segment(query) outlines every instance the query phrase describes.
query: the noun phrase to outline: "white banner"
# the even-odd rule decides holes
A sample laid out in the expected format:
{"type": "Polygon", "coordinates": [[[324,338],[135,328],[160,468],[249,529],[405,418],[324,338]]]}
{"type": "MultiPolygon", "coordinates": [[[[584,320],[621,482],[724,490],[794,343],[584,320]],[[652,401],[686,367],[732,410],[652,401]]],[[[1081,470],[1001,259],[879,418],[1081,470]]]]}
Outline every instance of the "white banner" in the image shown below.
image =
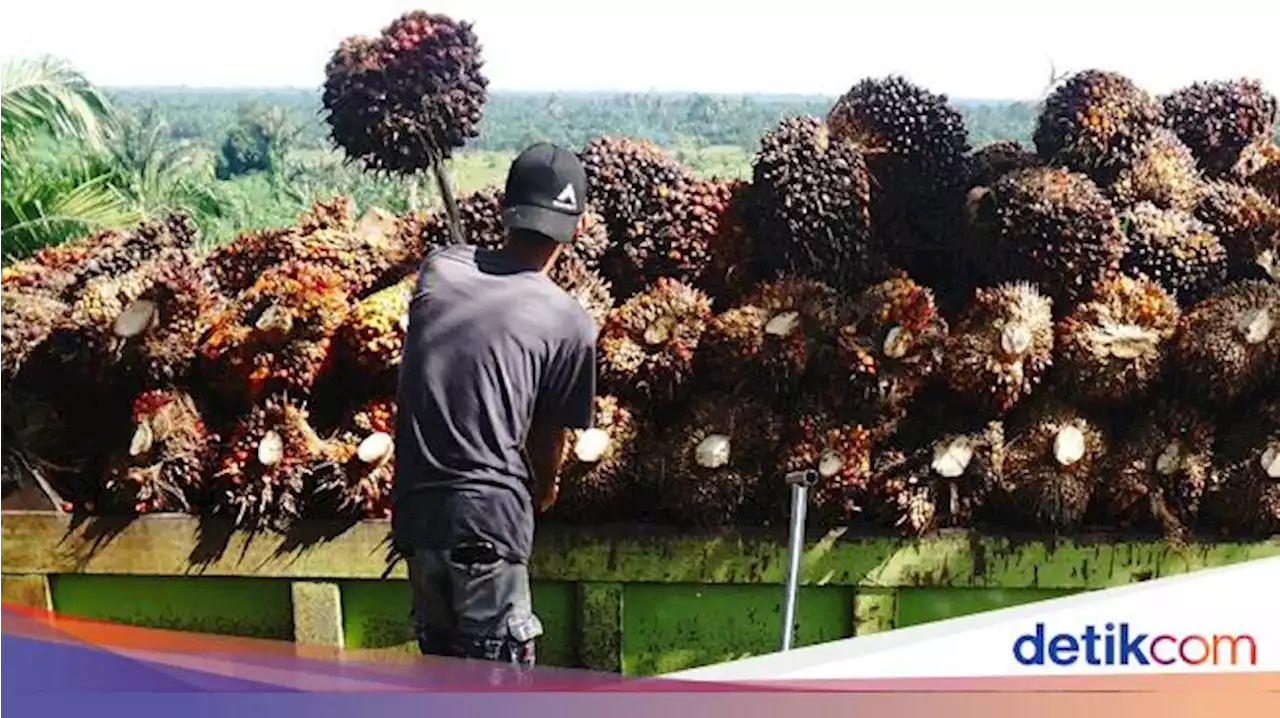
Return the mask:
{"type": "MultiPolygon", "coordinates": [[[[797,679],[916,678],[1280,671],[1280,558],[1271,558],[1019,606],[669,674],[667,678],[715,681],[797,679]]],[[[798,620],[803,622],[803,598],[797,608],[798,620]]]]}

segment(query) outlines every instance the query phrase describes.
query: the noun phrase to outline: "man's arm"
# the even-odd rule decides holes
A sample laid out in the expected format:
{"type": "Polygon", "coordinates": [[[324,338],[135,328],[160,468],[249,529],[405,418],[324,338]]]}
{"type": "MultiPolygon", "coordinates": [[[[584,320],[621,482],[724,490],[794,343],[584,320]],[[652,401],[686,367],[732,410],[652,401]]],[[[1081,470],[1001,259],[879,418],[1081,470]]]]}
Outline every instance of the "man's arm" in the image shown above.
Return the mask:
{"type": "Polygon", "coordinates": [[[574,340],[570,341],[547,372],[546,380],[542,386],[530,433],[526,440],[526,450],[535,484],[534,497],[540,511],[545,511],[553,505],[558,495],[559,477],[570,429],[585,429],[593,426],[596,376],[595,336],[594,325],[588,320],[574,340]]]}

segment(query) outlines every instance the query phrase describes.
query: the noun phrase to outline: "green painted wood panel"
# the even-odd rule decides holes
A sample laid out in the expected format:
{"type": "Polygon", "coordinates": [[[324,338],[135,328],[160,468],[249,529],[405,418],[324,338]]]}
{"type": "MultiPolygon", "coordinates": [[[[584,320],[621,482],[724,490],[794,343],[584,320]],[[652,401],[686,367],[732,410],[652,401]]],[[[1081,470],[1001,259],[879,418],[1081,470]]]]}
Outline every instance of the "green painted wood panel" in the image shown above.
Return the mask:
{"type": "Polygon", "coordinates": [[[86,575],[58,575],[50,577],[53,610],[66,614],[154,628],[247,637],[292,640],[294,631],[290,582],[283,580],[219,577],[165,577],[86,575]]]}
{"type": "MultiPolygon", "coordinates": [[[[409,612],[410,592],[407,581],[340,581],[342,597],[345,642],[347,647],[363,649],[392,649],[414,652],[418,650],[412,634],[409,612]]],[[[534,582],[532,588],[534,610],[544,625],[545,635],[537,642],[539,664],[561,667],[574,667],[578,665],[576,646],[578,626],[574,584],[563,582],[534,582]]]]}
{"type": "MultiPolygon", "coordinates": [[[[778,649],[782,587],[770,585],[624,584],[623,593],[622,669],[627,675],[652,675],[773,652],[778,649]]],[[[795,646],[801,646],[849,637],[853,631],[853,589],[849,587],[802,587],[799,592],[795,646]]]]}
{"type": "Polygon", "coordinates": [[[1033,589],[903,588],[896,593],[896,627],[900,628],[977,613],[1020,605],[1070,595],[1079,591],[1067,589],[1033,589]]]}

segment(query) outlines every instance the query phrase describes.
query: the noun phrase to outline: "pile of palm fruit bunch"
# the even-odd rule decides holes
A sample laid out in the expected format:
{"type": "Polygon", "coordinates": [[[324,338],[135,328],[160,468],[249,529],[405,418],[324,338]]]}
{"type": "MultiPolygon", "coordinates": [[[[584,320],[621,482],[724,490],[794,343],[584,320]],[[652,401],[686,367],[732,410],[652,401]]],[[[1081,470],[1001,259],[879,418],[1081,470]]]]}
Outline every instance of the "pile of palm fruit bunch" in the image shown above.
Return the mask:
{"type": "MultiPolygon", "coordinates": [[[[970,147],[962,117],[945,97],[897,76],[861,79],[824,116],[785,117],[763,136],[747,179],[701,177],[648,139],[602,134],[577,148],[588,178],[588,210],[575,241],[550,267],[549,277],[579,301],[598,326],[595,426],[573,431],[565,448],[560,499],[543,520],[571,524],[646,524],[705,529],[786,525],[792,479],[811,477],[810,523],[833,528],[914,534],[956,528],[1017,532],[1131,531],[1183,541],[1197,532],[1246,536],[1280,532],[1280,164],[1276,97],[1248,79],[1197,83],[1160,97],[1115,72],[1088,70],[1064,78],[1044,98],[1032,140],[970,147]]],[[[503,244],[501,187],[460,195],[455,207],[399,216],[353,208],[344,197],[317,204],[290,227],[249,232],[207,256],[194,255],[194,229],[178,218],[94,236],[45,252],[4,271],[5,458],[46,476],[76,511],[224,514],[245,526],[283,528],[305,519],[379,519],[391,512],[396,377],[418,263],[429,250],[459,240],[490,250],[503,244]],[[85,397],[119,420],[85,420],[85,397]]],[[[347,41],[331,63],[326,94],[336,141],[375,170],[400,171],[388,148],[435,157],[471,137],[484,94],[470,28],[436,16],[411,14],[376,39],[347,41]],[[431,90],[442,125],[396,125],[398,97],[431,90]],[[429,82],[426,56],[454,63],[445,80],[429,82]]]]}

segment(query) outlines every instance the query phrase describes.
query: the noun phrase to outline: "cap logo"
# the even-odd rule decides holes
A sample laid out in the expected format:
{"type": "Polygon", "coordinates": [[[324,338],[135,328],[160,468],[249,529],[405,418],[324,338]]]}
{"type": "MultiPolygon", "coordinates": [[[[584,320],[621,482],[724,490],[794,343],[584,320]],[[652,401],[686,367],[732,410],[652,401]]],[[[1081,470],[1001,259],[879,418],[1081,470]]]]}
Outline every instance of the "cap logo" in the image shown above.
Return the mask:
{"type": "Polygon", "coordinates": [[[557,197],[553,200],[552,204],[557,208],[569,211],[577,211],[577,202],[576,193],[572,184],[567,184],[557,197]]]}

